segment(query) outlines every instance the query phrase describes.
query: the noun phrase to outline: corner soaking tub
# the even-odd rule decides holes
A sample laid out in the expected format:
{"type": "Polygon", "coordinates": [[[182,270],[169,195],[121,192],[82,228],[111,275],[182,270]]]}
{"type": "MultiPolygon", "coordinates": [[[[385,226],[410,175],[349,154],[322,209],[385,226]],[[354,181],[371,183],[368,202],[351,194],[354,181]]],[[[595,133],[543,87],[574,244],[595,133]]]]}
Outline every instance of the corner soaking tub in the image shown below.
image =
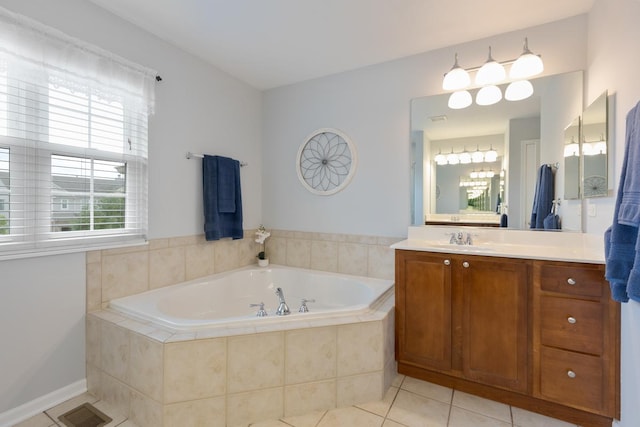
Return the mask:
{"type": "Polygon", "coordinates": [[[268,268],[249,267],[204,277],[179,284],[113,300],[109,304],[110,308],[127,315],[176,331],[188,331],[214,327],[238,325],[249,326],[275,322],[304,321],[326,317],[358,315],[368,312],[391,292],[393,281],[280,266],[272,266],[268,268]],[[275,314],[279,301],[275,291],[280,287],[292,314],[280,316],[275,314]],[[257,317],[258,307],[250,305],[263,303],[268,316],[257,317]],[[316,301],[307,303],[309,311],[305,313],[298,312],[303,299],[316,301]]]}

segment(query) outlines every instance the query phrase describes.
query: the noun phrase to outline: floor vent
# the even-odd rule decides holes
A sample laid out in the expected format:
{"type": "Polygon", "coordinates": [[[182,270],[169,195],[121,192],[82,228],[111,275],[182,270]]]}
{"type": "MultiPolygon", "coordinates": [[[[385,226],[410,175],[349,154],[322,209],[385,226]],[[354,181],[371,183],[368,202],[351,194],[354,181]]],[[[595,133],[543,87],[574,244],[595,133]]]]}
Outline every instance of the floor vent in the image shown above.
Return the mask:
{"type": "Polygon", "coordinates": [[[102,427],[113,420],[89,403],[85,403],[58,417],[58,418],[66,427],[102,427]]]}

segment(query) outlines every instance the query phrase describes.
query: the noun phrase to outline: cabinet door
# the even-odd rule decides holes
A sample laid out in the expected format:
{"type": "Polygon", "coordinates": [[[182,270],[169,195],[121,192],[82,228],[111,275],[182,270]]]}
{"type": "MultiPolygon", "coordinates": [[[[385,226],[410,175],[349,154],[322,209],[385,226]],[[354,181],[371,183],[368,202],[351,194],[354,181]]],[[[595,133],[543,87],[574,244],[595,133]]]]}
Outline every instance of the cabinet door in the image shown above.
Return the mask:
{"type": "Polygon", "coordinates": [[[529,363],[528,357],[529,335],[528,317],[529,305],[529,265],[526,261],[518,260],[476,257],[460,258],[455,268],[460,272],[461,291],[463,307],[462,314],[462,366],[465,377],[489,384],[523,392],[527,392],[529,363]]]}
{"type": "Polygon", "coordinates": [[[399,361],[425,368],[448,371],[451,367],[451,257],[418,252],[406,252],[398,251],[396,262],[396,329],[397,357],[399,361]]]}

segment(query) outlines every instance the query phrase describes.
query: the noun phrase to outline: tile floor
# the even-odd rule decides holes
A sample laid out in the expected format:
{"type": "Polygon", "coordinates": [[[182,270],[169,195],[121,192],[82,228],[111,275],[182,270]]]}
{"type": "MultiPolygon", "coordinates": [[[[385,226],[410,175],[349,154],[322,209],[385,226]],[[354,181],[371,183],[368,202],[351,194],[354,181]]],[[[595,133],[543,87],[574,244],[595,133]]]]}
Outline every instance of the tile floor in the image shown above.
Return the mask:
{"type": "MultiPolygon", "coordinates": [[[[520,409],[412,378],[399,375],[394,382],[382,401],[374,402],[326,411],[320,411],[305,415],[255,423],[251,427],[430,427],[576,427],[571,424],[520,409]]],[[[85,402],[89,402],[114,419],[107,427],[136,427],[132,422],[114,414],[109,405],[86,392],[13,427],[53,427],[62,426],[56,417],[85,402]]]]}

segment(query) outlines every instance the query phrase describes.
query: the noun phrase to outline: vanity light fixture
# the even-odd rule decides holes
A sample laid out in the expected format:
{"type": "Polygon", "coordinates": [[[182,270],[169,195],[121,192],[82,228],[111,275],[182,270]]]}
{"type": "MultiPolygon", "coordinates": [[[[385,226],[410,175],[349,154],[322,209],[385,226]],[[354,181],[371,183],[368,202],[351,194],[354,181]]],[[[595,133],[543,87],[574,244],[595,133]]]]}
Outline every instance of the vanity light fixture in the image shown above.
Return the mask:
{"type": "Polygon", "coordinates": [[[504,66],[493,59],[491,52],[491,48],[489,45],[489,52],[487,61],[481,66],[476,75],[475,80],[476,85],[484,86],[485,85],[494,85],[505,80],[506,74],[504,66]]]}
{"type": "Polygon", "coordinates": [[[441,153],[441,149],[438,154],[434,157],[434,161],[435,161],[437,165],[446,165],[447,163],[447,156],[441,153]]]}
{"type": "Polygon", "coordinates": [[[470,85],[471,81],[468,71],[460,67],[458,63],[458,55],[456,52],[455,55],[454,64],[450,71],[446,73],[443,82],[442,86],[444,90],[452,90],[456,91],[465,88],[470,85]]]}
{"type": "Polygon", "coordinates": [[[576,156],[576,158],[579,154],[579,144],[576,142],[574,137],[572,137],[570,143],[565,145],[564,150],[564,157],[569,157],[576,156]]]}
{"type": "Polygon", "coordinates": [[[525,37],[522,54],[518,58],[512,65],[510,69],[509,76],[512,79],[526,79],[541,73],[544,69],[543,63],[540,56],[533,54],[528,47],[528,38],[525,37]]]}
{"type": "Polygon", "coordinates": [[[461,153],[458,156],[460,165],[461,164],[469,164],[472,162],[472,158],[471,153],[467,152],[465,147],[465,150],[461,153]]]}
{"type": "Polygon", "coordinates": [[[478,147],[477,146],[477,150],[471,154],[472,162],[475,163],[480,163],[484,162],[484,153],[480,151],[478,147]]]}
{"type": "Polygon", "coordinates": [[[533,93],[533,86],[527,79],[540,73],[545,69],[540,56],[533,53],[529,50],[527,37],[525,37],[522,54],[516,59],[499,62],[492,57],[492,50],[490,46],[487,61],[480,67],[464,69],[459,66],[457,52],[455,56],[454,64],[450,71],[445,74],[442,86],[444,90],[454,91],[450,96],[448,104],[450,109],[461,109],[471,105],[473,99],[468,89],[471,85],[471,79],[468,72],[476,72],[474,83],[476,88],[480,88],[475,97],[476,104],[485,106],[492,105],[503,99],[502,90],[496,85],[504,83],[511,82],[505,91],[504,98],[510,101],[518,101],[530,97],[533,93]],[[508,79],[504,66],[511,64],[508,79]]]}
{"type": "Polygon", "coordinates": [[[459,159],[458,155],[453,152],[453,148],[451,152],[451,153],[447,155],[447,163],[451,165],[455,165],[459,163],[459,159]]]}

